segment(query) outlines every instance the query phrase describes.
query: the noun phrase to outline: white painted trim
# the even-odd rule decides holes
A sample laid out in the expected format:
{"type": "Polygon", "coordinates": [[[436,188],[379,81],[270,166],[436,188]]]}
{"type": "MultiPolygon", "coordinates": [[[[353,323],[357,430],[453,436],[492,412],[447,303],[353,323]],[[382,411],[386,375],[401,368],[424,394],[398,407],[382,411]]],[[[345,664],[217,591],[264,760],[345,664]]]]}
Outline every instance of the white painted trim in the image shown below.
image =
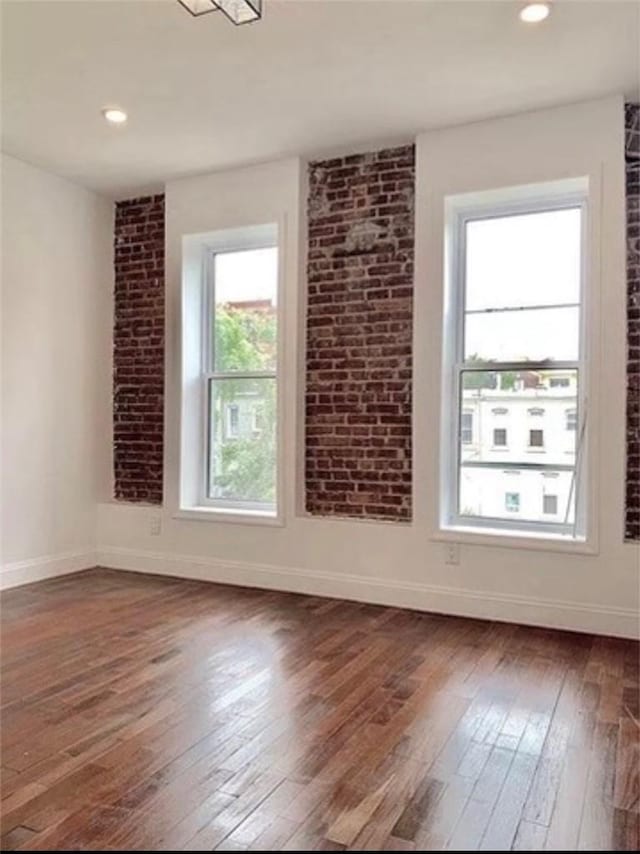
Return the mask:
{"type": "Polygon", "coordinates": [[[632,609],[611,607],[469,590],[399,580],[393,581],[347,573],[317,572],[303,569],[191,556],[115,547],[98,548],[97,560],[99,565],[109,568],[243,586],[286,591],[453,615],[631,638],[640,637],[640,622],[638,613],[632,609]]]}
{"type": "Polygon", "coordinates": [[[172,518],[195,521],[203,521],[213,523],[274,526],[279,527],[284,527],[284,522],[281,516],[263,511],[249,511],[242,509],[222,508],[218,506],[211,506],[207,507],[192,507],[180,510],[172,514],[172,518]]]}
{"type": "Polygon", "coordinates": [[[0,589],[6,589],[64,575],[75,572],[95,567],[97,562],[95,550],[62,553],[57,555],[47,555],[3,564],[0,570],[0,589]]]}

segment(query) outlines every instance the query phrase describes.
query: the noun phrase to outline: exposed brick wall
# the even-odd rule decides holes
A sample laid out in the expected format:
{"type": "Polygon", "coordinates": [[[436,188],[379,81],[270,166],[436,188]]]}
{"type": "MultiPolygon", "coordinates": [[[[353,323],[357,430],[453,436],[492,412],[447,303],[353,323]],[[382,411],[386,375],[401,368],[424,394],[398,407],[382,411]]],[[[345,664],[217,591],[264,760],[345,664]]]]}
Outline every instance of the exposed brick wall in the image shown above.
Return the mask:
{"type": "Polygon", "coordinates": [[[164,195],[157,195],[119,202],[116,206],[114,251],[115,259],[114,386],[114,492],[117,500],[158,504],[162,502],[163,468],[164,318],[164,195]]]}
{"type": "Polygon", "coordinates": [[[627,539],[640,540],[640,104],[627,104],[625,109],[626,153],[627,221],[627,273],[628,289],[627,293],[628,329],[627,407],[627,467],[625,535],[627,539]]]}
{"type": "Polygon", "coordinates": [[[306,510],[312,514],[403,521],[411,519],[411,381],[415,155],[413,145],[330,160],[311,163],[308,211],[308,277],[306,418],[306,510]]]}

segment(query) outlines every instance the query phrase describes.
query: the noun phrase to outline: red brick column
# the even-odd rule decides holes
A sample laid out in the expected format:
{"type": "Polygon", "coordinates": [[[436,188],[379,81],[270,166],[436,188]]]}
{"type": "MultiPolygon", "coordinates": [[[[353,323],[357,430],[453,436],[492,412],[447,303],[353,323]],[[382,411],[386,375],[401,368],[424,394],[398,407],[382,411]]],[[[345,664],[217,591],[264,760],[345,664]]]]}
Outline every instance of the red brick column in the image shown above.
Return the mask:
{"type": "Polygon", "coordinates": [[[403,521],[411,519],[411,385],[415,159],[413,145],[313,163],[310,168],[306,396],[306,509],[311,514],[403,521]]]}
{"type": "Polygon", "coordinates": [[[164,195],[157,195],[117,202],[115,221],[115,311],[114,334],[114,493],[117,500],[158,504],[162,502],[163,478],[164,322],[164,195]]]}

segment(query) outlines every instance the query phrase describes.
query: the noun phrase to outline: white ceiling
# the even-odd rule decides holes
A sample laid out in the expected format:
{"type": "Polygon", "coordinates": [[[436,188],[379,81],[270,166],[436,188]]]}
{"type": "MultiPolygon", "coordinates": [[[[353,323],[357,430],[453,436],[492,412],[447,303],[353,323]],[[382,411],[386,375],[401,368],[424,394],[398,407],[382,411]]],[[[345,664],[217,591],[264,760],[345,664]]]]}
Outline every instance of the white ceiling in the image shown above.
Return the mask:
{"type": "Polygon", "coordinates": [[[410,138],[418,130],[610,94],[637,95],[640,55],[638,2],[557,0],[548,21],[533,27],[518,20],[519,2],[470,0],[267,0],[263,21],[236,29],[220,12],[194,19],[174,0],[5,0],[2,4],[2,150],[117,198],[159,187],[166,179],[292,154],[315,154],[410,138]],[[106,125],[99,109],[108,104],[122,105],[130,114],[128,125],[117,128],[106,125]]]}

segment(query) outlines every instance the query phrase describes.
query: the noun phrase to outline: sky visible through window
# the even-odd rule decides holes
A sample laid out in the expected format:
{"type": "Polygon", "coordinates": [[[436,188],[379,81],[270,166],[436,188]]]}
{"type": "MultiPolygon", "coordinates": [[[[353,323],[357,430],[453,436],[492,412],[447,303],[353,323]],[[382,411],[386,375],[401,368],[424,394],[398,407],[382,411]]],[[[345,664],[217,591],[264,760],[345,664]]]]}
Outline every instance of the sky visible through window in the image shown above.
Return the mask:
{"type": "Polygon", "coordinates": [[[468,221],[466,232],[466,282],[465,357],[504,361],[538,360],[573,360],[578,358],[579,325],[577,305],[580,299],[581,232],[581,209],[574,208],[468,221]],[[525,308],[521,311],[474,313],[505,308],[525,308]],[[540,309],[535,306],[568,306],[577,306],[540,309]]]}
{"type": "Polygon", "coordinates": [[[277,298],[278,254],[275,246],[261,249],[245,250],[234,252],[223,252],[216,255],[216,278],[215,285],[216,303],[237,303],[249,301],[268,300],[275,306],[277,298]]]}

